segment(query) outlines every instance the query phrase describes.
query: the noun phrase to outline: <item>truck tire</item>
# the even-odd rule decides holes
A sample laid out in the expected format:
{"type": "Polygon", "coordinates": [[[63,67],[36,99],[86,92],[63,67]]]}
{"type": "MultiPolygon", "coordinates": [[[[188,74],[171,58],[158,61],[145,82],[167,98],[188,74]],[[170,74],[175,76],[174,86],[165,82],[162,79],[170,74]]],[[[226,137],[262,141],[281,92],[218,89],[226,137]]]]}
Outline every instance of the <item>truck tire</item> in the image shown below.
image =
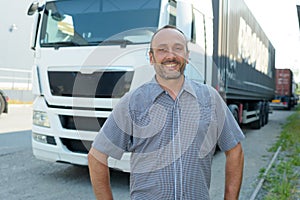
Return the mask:
{"type": "Polygon", "coordinates": [[[261,123],[261,127],[263,127],[266,123],[265,119],[266,121],[266,113],[267,115],[266,110],[266,106],[263,102],[261,109],[261,113],[260,117],[261,123]]]}
{"type": "Polygon", "coordinates": [[[2,114],[5,108],[5,103],[4,98],[0,93],[0,116],[2,114]]]}
{"type": "Polygon", "coordinates": [[[291,110],[292,106],[290,101],[289,100],[287,110],[291,110]]]}
{"type": "Polygon", "coordinates": [[[237,123],[239,124],[239,119],[238,110],[238,106],[234,104],[230,104],[229,106],[228,104],[228,107],[237,123]]]}
{"type": "Polygon", "coordinates": [[[270,104],[266,103],[265,108],[265,120],[264,118],[265,124],[264,122],[265,125],[268,124],[269,118],[269,105],[270,104]]]}
{"type": "Polygon", "coordinates": [[[233,115],[237,123],[239,124],[239,121],[238,110],[235,109],[233,112],[233,115]]]}
{"type": "Polygon", "coordinates": [[[269,114],[267,113],[265,117],[265,124],[268,124],[269,118],[269,114]]]}
{"type": "Polygon", "coordinates": [[[264,107],[262,103],[261,102],[257,104],[258,107],[260,111],[259,115],[259,119],[251,123],[251,128],[256,129],[260,129],[264,124],[264,107]]]}
{"type": "Polygon", "coordinates": [[[262,119],[261,115],[260,115],[258,120],[255,121],[251,123],[251,128],[254,129],[260,129],[262,126],[262,119]]]}

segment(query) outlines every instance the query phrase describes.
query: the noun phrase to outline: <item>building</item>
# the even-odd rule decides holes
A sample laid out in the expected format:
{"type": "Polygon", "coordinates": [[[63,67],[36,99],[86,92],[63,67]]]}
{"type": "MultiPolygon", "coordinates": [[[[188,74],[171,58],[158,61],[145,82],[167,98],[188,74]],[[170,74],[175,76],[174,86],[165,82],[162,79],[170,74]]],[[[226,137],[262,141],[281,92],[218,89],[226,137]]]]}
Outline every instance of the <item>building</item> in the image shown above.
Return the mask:
{"type": "Polygon", "coordinates": [[[31,70],[33,63],[33,52],[30,48],[30,39],[33,19],[27,15],[27,10],[33,0],[17,1],[19,0],[4,0],[0,2],[0,7],[3,8],[0,14],[0,44],[1,42],[0,51],[0,89],[4,90],[12,101],[30,102],[33,100],[33,96],[31,92],[31,70]]]}

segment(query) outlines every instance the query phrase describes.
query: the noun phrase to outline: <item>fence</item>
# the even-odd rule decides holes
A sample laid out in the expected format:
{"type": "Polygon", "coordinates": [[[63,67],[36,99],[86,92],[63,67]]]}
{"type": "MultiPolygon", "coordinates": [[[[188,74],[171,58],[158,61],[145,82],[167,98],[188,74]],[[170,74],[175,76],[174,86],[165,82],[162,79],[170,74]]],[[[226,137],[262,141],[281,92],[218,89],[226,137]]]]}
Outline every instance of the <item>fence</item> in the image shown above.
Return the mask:
{"type": "Polygon", "coordinates": [[[0,89],[4,91],[9,97],[10,101],[25,102],[32,102],[34,98],[34,96],[32,93],[32,74],[31,70],[22,69],[10,68],[0,68],[0,89]]]}

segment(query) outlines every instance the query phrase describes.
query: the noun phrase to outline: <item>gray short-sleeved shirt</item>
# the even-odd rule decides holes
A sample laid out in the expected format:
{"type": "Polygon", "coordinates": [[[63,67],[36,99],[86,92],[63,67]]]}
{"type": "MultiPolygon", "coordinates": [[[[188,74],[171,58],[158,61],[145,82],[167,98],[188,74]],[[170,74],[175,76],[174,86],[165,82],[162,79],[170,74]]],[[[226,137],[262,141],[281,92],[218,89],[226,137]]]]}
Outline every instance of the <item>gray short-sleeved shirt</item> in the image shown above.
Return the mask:
{"type": "Polygon", "coordinates": [[[94,141],[93,146],[97,150],[117,159],[121,159],[123,152],[132,152],[131,157],[131,174],[130,187],[132,199],[190,199],[202,200],[209,199],[209,191],[211,176],[211,164],[216,145],[217,143],[222,150],[227,151],[236,146],[244,137],[243,133],[234,119],[227,106],[217,92],[212,87],[185,79],[182,89],[176,100],[173,100],[169,94],[161,88],[154,78],[151,82],[145,84],[133,91],[125,95],[116,106],[97,136],[94,141]]]}

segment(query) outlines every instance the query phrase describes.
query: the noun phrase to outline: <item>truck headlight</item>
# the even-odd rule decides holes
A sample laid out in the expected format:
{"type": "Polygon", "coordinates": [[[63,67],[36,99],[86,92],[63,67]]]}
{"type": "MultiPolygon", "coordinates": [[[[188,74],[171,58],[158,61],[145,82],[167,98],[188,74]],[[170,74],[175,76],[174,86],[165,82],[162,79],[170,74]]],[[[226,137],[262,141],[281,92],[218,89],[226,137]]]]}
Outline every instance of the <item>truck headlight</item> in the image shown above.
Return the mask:
{"type": "Polygon", "coordinates": [[[50,127],[49,119],[47,114],[46,112],[38,111],[33,111],[33,124],[39,126],[46,127],[50,127]]]}

